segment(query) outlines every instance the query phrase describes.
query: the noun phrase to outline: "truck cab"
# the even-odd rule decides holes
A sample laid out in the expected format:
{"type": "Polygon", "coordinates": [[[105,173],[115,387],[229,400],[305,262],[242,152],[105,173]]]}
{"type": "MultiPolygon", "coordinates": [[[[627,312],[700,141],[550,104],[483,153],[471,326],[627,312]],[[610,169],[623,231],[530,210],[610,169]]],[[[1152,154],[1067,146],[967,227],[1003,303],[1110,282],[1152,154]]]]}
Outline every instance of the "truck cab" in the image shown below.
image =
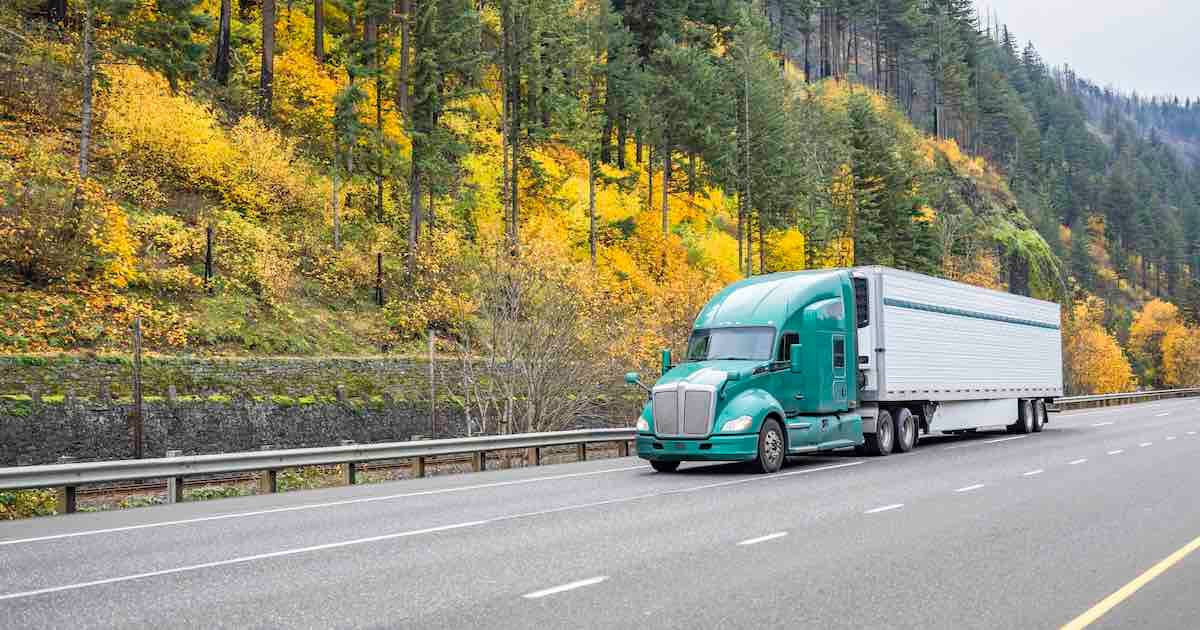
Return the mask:
{"type": "MultiPolygon", "coordinates": [[[[854,282],[849,269],[769,274],[744,280],[722,290],[699,312],[690,335],[686,356],[675,365],[664,352],[663,372],[653,386],[644,386],[650,395],[637,421],[637,452],[659,471],[672,471],[683,461],[745,461],[761,472],[778,471],[787,455],[863,445],[862,417],[854,411],[859,406],[854,282]]],[[[636,373],[629,373],[628,382],[642,384],[636,373]]]]}

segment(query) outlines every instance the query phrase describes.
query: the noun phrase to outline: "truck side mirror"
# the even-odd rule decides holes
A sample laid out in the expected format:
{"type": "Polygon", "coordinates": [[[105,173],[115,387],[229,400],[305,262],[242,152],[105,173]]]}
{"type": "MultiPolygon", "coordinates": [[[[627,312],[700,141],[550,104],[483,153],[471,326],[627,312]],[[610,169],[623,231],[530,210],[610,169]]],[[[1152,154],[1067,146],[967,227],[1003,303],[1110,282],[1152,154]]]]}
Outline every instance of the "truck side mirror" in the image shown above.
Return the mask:
{"type": "Polygon", "coordinates": [[[799,374],[803,372],[801,354],[802,344],[791,344],[789,351],[790,363],[790,371],[795,374],[799,374]]]}
{"type": "Polygon", "coordinates": [[[661,354],[662,368],[662,373],[664,374],[670,370],[672,366],[671,363],[671,351],[668,349],[664,349],[661,354]]]}
{"type": "Polygon", "coordinates": [[[652,390],[640,381],[639,373],[635,372],[627,372],[625,375],[625,381],[627,384],[636,385],[648,393],[652,390]]]}

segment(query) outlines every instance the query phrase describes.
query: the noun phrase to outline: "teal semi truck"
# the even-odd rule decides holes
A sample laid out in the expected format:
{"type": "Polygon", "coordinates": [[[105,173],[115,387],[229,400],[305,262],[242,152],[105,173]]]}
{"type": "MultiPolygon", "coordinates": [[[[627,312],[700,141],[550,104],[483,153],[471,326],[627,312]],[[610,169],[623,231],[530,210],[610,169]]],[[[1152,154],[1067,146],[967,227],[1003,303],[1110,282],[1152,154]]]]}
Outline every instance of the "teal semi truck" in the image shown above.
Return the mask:
{"type": "Polygon", "coordinates": [[[651,387],[632,372],[625,379],[643,388],[649,396],[636,422],[637,453],[660,472],[674,472],[683,461],[744,461],[760,473],[779,471],[787,456],[846,448],[877,456],[912,450],[922,436],[1000,428],[1019,433],[1040,432],[1048,419],[1045,406],[1062,393],[1060,308],[1057,304],[885,267],[852,268],[771,274],[743,280],[720,291],[697,315],[684,358],[676,361],[664,350],[661,375],[651,387]]]}

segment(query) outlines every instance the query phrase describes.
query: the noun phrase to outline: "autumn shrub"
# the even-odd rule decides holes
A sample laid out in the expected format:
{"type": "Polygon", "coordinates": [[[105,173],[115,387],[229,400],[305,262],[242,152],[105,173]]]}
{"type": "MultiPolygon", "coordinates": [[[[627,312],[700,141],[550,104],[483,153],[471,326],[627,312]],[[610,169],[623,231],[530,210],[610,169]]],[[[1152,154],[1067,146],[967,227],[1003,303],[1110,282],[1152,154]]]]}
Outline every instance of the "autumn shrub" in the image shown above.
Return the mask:
{"type": "Polygon", "coordinates": [[[53,490],[14,490],[12,491],[0,491],[0,520],[13,520],[38,516],[48,516],[56,513],[56,498],[53,490]]]}
{"type": "Polygon", "coordinates": [[[1067,392],[1076,395],[1114,393],[1133,390],[1136,384],[1132,368],[1116,339],[1103,328],[1104,305],[1097,297],[1091,296],[1076,302],[1065,315],[1063,323],[1063,357],[1067,392]]]}
{"type": "Polygon", "coordinates": [[[1200,387],[1200,329],[1177,324],[1169,329],[1163,337],[1162,343],[1163,365],[1164,369],[1163,378],[1165,385],[1173,387],[1200,387]]]}
{"type": "Polygon", "coordinates": [[[0,162],[0,265],[8,266],[29,281],[43,284],[53,281],[97,280],[118,287],[124,287],[135,275],[131,237],[125,213],[105,196],[102,188],[93,181],[82,181],[53,145],[34,141],[30,143],[25,153],[12,162],[0,162]]]}
{"type": "Polygon", "coordinates": [[[224,210],[213,213],[210,217],[214,230],[214,265],[217,269],[216,280],[223,289],[252,293],[271,305],[278,306],[285,302],[295,280],[293,260],[286,242],[264,227],[233,211],[224,210]]]}
{"type": "Polygon", "coordinates": [[[1165,386],[1164,340],[1170,330],[1179,325],[1179,309],[1174,305],[1157,298],[1146,303],[1136,315],[1130,329],[1128,347],[1145,381],[1155,387],[1165,386]]]}

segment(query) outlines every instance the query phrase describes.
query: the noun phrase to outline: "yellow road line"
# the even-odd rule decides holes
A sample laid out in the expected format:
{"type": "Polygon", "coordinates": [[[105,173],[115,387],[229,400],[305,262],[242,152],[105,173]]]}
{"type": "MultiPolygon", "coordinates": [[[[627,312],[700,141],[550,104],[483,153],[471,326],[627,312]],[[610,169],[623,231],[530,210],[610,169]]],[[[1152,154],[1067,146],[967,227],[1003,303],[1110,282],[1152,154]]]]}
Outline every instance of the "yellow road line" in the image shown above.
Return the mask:
{"type": "Polygon", "coordinates": [[[1133,594],[1152,580],[1162,574],[1194,551],[1200,548],[1200,537],[1197,537],[1185,546],[1168,556],[1127,584],[1070,622],[1063,626],[1061,630],[1081,630],[1094,622],[1133,594]]]}

